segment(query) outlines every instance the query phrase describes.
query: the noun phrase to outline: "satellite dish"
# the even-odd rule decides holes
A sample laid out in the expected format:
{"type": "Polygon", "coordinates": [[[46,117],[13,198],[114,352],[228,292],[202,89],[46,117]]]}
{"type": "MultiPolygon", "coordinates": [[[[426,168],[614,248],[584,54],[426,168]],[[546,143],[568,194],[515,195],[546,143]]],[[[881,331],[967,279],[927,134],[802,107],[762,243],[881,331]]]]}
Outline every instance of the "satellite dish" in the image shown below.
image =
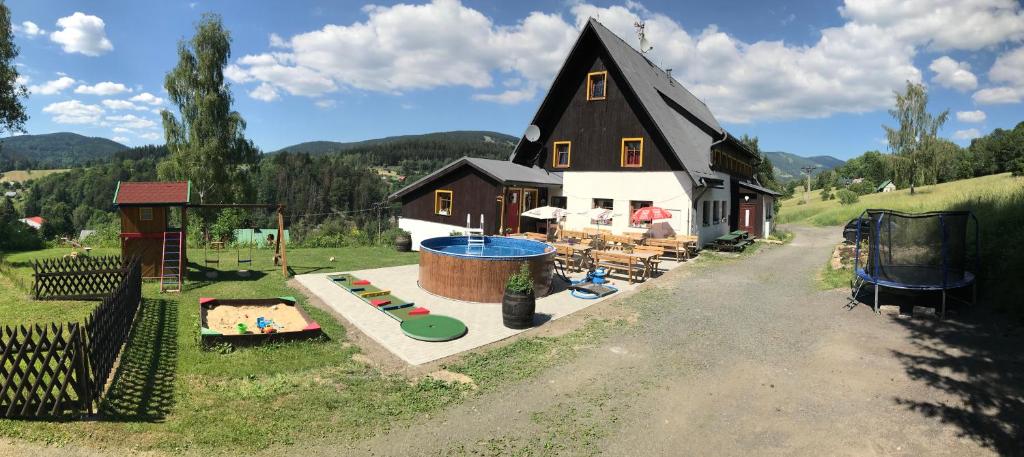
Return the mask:
{"type": "Polygon", "coordinates": [[[641,36],[640,39],[640,51],[641,53],[645,53],[653,49],[653,45],[652,47],[649,42],[646,38],[645,36],[641,36]]]}
{"type": "Polygon", "coordinates": [[[535,142],[539,140],[541,132],[538,126],[532,124],[527,127],[524,135],[527,140],[531,142],[535,142]]]}

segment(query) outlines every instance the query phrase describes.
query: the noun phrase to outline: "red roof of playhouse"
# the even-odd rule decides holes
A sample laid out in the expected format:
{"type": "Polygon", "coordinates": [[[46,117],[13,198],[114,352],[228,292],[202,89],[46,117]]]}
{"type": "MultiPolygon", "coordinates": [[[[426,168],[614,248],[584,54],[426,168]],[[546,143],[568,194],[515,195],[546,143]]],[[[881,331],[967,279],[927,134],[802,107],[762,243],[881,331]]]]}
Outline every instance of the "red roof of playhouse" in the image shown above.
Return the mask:
{"type": "Polygon", "coordinates": [[[113,201],[114,205],[155,205],[188,204],[190,200],[190,184],[187,180],[179,182],[119,182],[113,201]]]}
{"type": "Polygon", "coordinates": [[[45,219],[39,216],[35,216],[33,217],[29,217],[19,220],[22,222],[34,227],[40,227],[45,223],[45,219]]]}

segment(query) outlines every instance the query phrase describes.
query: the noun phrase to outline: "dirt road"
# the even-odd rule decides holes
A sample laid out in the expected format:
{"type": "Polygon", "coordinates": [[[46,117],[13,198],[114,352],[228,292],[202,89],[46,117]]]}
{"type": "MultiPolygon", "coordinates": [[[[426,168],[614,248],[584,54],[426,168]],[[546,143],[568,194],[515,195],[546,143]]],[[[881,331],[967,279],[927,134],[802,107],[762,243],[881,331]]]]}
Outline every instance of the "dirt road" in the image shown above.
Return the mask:
{"type": "Polygon", "coordinates": [[[866,305],[846,311],[843,291],[818,291],[813,278],[827,260],[838,231],[797,227],[795,242],[734,262],[723,262],[665,276],[660,289],[642,294],[623,304],[641,311],[642,321],[627,334],[605,339],[570,363],[547,370],[541,376],[481,396],[438,415],[356,444],[352,448],[323,450],[323,454],[388,455],[957,455],[1019,454],[1024,420],[1024,360],[1005,347],[1021,347],[1019,334],[1005,334],[998,327],[874,315],[866,305]]]}

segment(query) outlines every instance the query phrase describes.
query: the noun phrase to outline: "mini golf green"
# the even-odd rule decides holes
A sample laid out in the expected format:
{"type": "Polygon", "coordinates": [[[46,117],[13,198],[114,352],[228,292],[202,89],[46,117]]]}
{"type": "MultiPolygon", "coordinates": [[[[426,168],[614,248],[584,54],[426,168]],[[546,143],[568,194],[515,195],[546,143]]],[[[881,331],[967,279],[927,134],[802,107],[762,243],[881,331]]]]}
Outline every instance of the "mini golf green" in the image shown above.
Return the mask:
{"type": "Polygon", "coordinates": [[[409,337],[417,340],[433,342],[440,342],[453,340],[461,337],[467,333],[467,328],[464,323],[452,317],[441,315],[427,315],[419,318],[402,321],[400,325],[403,332],[409,337]]]}

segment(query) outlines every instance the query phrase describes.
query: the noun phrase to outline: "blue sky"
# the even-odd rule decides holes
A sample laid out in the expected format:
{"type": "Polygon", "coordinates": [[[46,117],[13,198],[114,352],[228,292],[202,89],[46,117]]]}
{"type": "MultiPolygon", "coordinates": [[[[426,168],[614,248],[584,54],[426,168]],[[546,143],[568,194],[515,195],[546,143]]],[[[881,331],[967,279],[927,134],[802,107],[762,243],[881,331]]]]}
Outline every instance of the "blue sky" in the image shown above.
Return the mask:
{"type": "Polygon", "coordinates": [[[732,1],[726,8],[713,2],[634,1],[616,2],[497,2],[442,0],[422,3],[186,1],[116,1],[94,2],[9,0],[21,54],[17,61],[30,89],[28,131],[33,134],[63,131],[113,138],[131,146],[163,141],[158,111],[168,106],[162,84],[165,73],[176,64],[176,42],[189,36],[202,12],[218,12],[233,35],[232,62],[228,72],[238,109],[248,122],[248,136],[266,151],[308,140],[352,141],[391,135],[448,130],[493,130],[518,135],[524,130],[586,17],[593,16],[631,43],[636,42],[633,21],[644,20],[654,49],[648,54],[707,103],[731,133],[758,135],[763,149],[848,158],[869,149],[885,149],[881,124],[887,124],[891,92],[909,79],[928,85],[932,110],[950,109],[952,115],[941,134],[966,146],[969,138],[1024,121],[1024,11],[1017,0],[868,0],[785,2],[732,1]]]}

